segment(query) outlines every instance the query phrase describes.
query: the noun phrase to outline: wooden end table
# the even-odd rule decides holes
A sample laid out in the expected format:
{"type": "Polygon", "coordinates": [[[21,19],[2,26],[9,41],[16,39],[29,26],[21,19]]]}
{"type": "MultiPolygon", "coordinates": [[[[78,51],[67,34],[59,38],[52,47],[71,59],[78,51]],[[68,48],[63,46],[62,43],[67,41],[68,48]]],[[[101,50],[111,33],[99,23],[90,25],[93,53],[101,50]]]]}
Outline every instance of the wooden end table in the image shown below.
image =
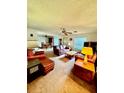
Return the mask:
{"type": "Polygon", "coordinates": [[[76,76],[84,80],[88,81],[92,81],[94,79],[95,71],[95,67],[93,63],[88,62],[85,64],[84,65],[84,61],[80,59],[77,59],[77,60],[74,65],[73,72],[76,76]]]}
{"type": "Polygon", "coordinates": [[[27,70],[27,81],[30,82],[42,74],[41,71],[41,65],[40,61],[41,60],[36,59],[28,61],[27,70]]]}

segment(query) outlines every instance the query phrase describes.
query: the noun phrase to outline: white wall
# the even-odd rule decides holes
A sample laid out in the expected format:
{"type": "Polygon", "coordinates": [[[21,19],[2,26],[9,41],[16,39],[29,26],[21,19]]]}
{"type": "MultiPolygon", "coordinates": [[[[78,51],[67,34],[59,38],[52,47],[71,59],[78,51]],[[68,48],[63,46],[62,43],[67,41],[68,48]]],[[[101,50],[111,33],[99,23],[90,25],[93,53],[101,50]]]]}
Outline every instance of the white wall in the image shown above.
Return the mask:
{"type": "Polygon", "coordinates": [[[29,29],[28,28],[27,35],[27,40],[29,41],[33,41],[37,40],[37,32],[35,30],[29,29]],[[33,37],[30,36],[30,34],[33,34],[33,37]]]}
{"type": "Polygon", "coordinates": [[[37,34],[35,30],[29,29],[28,28],[27,35],[27,47],[30,48],[38,47],[37,34]],[[30,34],[33,34],[33,37],[30,36],[30,34]]]}
{"type": "Polygon", "coordinates": [[[86,38],[86,41],[97,41],[97,32],[92,32],[94,33],[90,33],[80,34],[76,35],[68,36],[67,43],[68,43],[72,44],[70,45],[73,49],[74,47],[74,38],[77,37],[82,37],[86,38]],[[72,41],[68,40],[71,38],[72,38],[72,41]]]}
{"type": "MultiPolygon", "coordinates": [[[[28,28],[27,35],[28,47],[36,47],[41,46],[41,42],[47,42],[47,41],[44,36],[43,38],[42,35],[47,35],[54,36],[58,36],[54,34],[55,35],[48,33],[43,32],[45,31],[41,31],[34,29],[28,28]],[[30,37],[30,34],[33,34],[33,37],[30,37]],[[40,34],[40,38],[39,36],[40,34]]],[[[74,37],[85,37],[87,41],[97,41],[97,32],[91,32],[93,33],[88,33],[76,35],[68,36],[67,39],[67,43],[68,43],[72,44],[69,46],[73,47],[74,39],[74,37]],[[72,38],[72,41],[69,40],[69,38],[72,38]]],[[[62,34],[61,36],[58,37],[60,38],[64,39],[63,38],[62,34]]]]}
{"type": "Polygon", "coordinates": [[[93,33],[82,34],[81,36],[86,37],[87,41],[97,41],[97,32],[93,32],[93,33]]]}
{"type": "Polygon", "coordinates": [[[48,42],[48,38],[44,37],[44,35],[52,36],[56,36],[58,35],[47,33],[46,33],[43,31],[38,30],[30,28],[28,28],[27,35],[27,46],[28,48],[35,47],[41,47],[41,42],[45,42],[44,43],[48,42]],[[33,37],[30,36],[30,34],[33,34],[33,37]]]}

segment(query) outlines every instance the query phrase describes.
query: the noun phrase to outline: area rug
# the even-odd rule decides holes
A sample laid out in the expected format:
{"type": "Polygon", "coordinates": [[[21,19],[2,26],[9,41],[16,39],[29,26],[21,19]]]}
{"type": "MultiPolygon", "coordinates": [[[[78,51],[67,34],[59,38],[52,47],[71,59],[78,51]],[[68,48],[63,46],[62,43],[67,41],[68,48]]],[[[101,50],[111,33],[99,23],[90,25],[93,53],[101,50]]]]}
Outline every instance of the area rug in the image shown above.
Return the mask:
{"type": "Polygon", "coordinates": [[[72,60],[66,57],[60,58],[60,60],[64,62],[69,62],[69,60],[72,60]]]}

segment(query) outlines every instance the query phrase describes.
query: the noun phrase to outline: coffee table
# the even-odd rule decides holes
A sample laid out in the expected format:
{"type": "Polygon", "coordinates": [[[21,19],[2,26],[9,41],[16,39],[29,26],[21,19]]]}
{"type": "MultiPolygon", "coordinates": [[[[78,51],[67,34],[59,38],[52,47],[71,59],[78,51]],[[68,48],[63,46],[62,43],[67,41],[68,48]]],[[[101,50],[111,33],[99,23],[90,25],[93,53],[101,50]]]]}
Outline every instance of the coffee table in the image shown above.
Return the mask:
{"type": "Polygon", "coordinates": [[[66,57],[70,58],[70,59],[78,52],[74,51],[69,51],[65,53],[66,55],[66,57]]]}

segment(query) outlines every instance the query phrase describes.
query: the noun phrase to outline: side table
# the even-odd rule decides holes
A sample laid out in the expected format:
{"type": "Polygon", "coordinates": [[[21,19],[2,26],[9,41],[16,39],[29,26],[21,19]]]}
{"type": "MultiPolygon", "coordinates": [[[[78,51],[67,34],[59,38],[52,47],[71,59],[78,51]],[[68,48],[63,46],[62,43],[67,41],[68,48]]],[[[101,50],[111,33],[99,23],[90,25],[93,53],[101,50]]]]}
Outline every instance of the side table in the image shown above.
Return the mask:
{"type": "Polygon", "coordinates": [[[30,82],[42,74],[41,71],[41,64],[39,60],[37,59],[33,60],[28,61],[27,70],[27,82],[30,82]]]}
{"type": "Polygon", "coordinates": [[[88,63],[84,64],[83,60],[79,59],[77,59],[74,65],[73,72],[73,74],[82,79],[88,81],[92,81],[94,79],[95,71],[95,67],[93,63],[87,62],[88,63]]]}

